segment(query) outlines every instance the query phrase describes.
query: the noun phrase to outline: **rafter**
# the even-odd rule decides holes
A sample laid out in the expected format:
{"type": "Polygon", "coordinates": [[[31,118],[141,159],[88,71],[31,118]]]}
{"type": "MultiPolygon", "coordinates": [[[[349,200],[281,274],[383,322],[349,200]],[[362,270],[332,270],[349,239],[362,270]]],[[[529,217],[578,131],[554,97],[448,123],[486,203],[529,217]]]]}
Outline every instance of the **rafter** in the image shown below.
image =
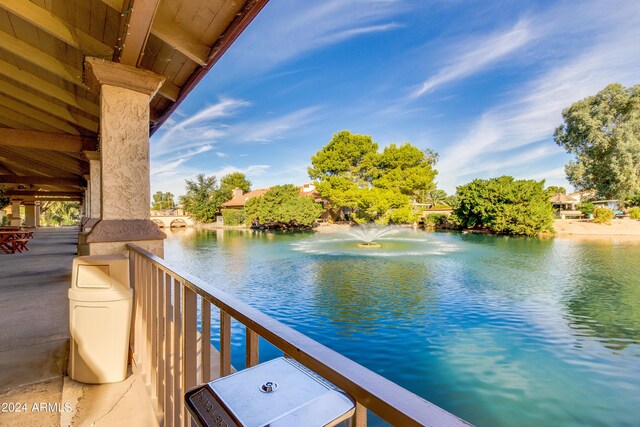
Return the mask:
{"type": "Polygon", "coordinates": [[[151,33],[183,54],[188,58],[200,65],[205,65],[211,48],[183,29],[183,27],[176,25],[172,17],[166,15],[159,10],[153,22],[151,33]]]}
{"type": "Polygon", "coordinates": [[[113,54],[113,49],[80,30],[74,27],[50,12],[28,1],[0,0],[0,7],[30,23],[63,42],[78,49],[85,55],[109,57],[113,54]]]}
{"type": "Polygon", "coordinates": [[[23,41],[16,38],[4,32],[0,31],[0,47],[13,54],[63,79],[86,89],[82,80],[82,71],[70,65],[63,62],[23,41]]]}
{"type": "Polygon", "coordinates": [[[0,105],[0,123],[15,129],[25,129],[46,132],[54,132],[58,131],[56,128],[35,120],[30,117],[12,110],[4,106],[0,105]]]}
{"type": "Polygon", "coordinates": [[[79,192],[71,191],[58,191],[60,190],[42,191],[6,190],[5,195],[8,197],[22,197],[45,196],[55,196],[78,197],[83,197],[83,193],[79,192]]]}
{"type": "Polygon", "coordinates": [[[122,13],[124,19],[121,24],[121,32],[124,36],[120,43],[121,51],[114,53],[114,59],[121,63],[135,67],[138,66],[143,54],[151,29],[154,18],[160,2],[160,0],[129,0],[130,4],[136,7],[130,7],[128,11],[122,13]]]}
{"type": "Polygon", "coordinates": [[[8,151],[0,146],[0,158],[4,164],[37,174],[42,174],[48,176],[69,177],[81,175],[82,171],[80,165],[76,164],[71,164],[58,161],[53,161],[50,159],[35,158],[15,151],[8,151]]]}
{"type": "Polygon", "coordinates": [[[26,176],[14,175],[0,175],[0,183],[13,184],[27,184],[29,185],[34,184],[58,186],[66,186],[85,187],[87,183],[84,178],[70,178],[50,177],[31,175],[26,176]]]}
{"type": "Polygon", "coordinates": [[[176,102],[180,95],[181,88],[167,81],[166,80],[158,91],[158,94],[174,102],[176,102]]]}
{"type": "Polygon", "coordinates": [[[114,9],[119,12],[122,12],[123,6],[123,0],[103,0],[101,1],[114,9]]]}
{"type": "Polygon", "coordinates": [[[48,82],[15,66],[4,61],[0,60],[0,74],[16,81],[30,88],[55,98],[65,103],[88,113],[99,118],[100,113],[100,109],[98,105],[88,101],[81,97],[77,97],[70,92],[65,90],[58,86],[48,82]]]}
{"type": "Polygon", "coordinates": [[[5,81],[0,80],[0,92],[10,96],[50,114],[67,121],[75,124],[93,132],[97,132],[99,126],[98,122],[94,121],[83,116],[71,113],[68,109],[42,98],[32,93],[21,89],[5,81]]]}
{"type": "Polygon", "coordinates": [[[54,133],[0,128],[0,147],[9,146],[36,149],[42,149],[54,151],[71,152],[95,151],[98,146],[98,142],[96,138],[92,137],[76,136],[54,133]]]}
{"type": "Polygon", "coordinates": [[[0,104],[10,109],[25,115],[43,123],[70,134],[76,135],[80,134],[78,130],[66,122],[55,118],[48,114],[36,109],[30,107],[20,102],[6,96],[0,94],[0,104]]]}

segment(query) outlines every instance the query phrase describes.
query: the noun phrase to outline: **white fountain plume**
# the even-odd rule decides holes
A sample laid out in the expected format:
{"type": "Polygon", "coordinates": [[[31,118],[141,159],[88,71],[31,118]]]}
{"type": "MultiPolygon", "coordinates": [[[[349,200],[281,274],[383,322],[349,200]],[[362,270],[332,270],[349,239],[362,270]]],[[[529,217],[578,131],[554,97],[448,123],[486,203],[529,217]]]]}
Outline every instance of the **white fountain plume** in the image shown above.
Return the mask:
{"type": "Polygon", "coordinates": [[[401,227],[391,226],[382,226],[374,224],[368,224],[351,227],[346,234],[364,243],[370,243],[383,237],[398,233],[403,230],[401,227]]]}

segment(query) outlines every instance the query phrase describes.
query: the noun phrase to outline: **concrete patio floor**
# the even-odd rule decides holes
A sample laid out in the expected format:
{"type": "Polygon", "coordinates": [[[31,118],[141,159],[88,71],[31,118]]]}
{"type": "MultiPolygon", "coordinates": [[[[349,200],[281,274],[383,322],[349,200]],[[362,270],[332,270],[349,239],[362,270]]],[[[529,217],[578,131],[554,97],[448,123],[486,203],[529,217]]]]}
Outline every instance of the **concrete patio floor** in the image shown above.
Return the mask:
{"type": "Polygon", "coordinates": [[[140,375],[131,373],[126,380],[119,383],[99,385],[80,384],[66,377],[69,343],[69,309],[67,291],[70,285],[72,261],[76,255],[78,227],[40,228],[35,231],[27,253],[0,255],[0,347],[0,404],[13,404],[10,411],[0,412],[0,425],[23,426],[116,426],[127,424],[139,426],[158,426],[157,421],[140,375]]]}

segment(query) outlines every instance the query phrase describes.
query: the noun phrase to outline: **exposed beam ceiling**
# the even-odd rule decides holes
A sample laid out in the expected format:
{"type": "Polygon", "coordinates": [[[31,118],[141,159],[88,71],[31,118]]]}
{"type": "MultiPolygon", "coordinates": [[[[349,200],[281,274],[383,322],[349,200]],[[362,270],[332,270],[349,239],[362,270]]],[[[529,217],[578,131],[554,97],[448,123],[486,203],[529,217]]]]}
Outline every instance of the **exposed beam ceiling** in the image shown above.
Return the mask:
{"type": "MultiPolygon", "coordinates": [[[[21,89],[5,81],[0,80],[0,92],[10,96],[21,101],[59,118],[75,124],[92,132],[97,132],[99,126],[98,122],[81,115],[73,113],[67,109],[30,92],[21,89]]],[[[48,119],[45,123],[49,123],[48,119]]]]}
{"type": "Polygon", "coordinates": [[[110,57],[113,53],[113,49],[80,30],[74,27],[50,12],[28,1],[0,0],[0,7],[28,22],[69,45],[78,49],[86,55],[106,57],[110,57]]]}
{"type": "Polygon", "coordinates": [[[3,95],[0,95],[0,104],[28,117],[32,118],[40,122],[53,127],[67,133],[75,135],[81,134],[78,130],[65,121],[57,119],[52,116],[37,109],[28,106],[23,103],[3,95]]]}
{"type": "Polygon", "coordinates": [[[95,151],[98,147],[98,143],[97,139],[92,137],[76,136],[54,133],[31,131],[12,129],[0,128],[0,147],[6,147],[10,146],[37,149],[42,149],[56,151],[70,152],[95,151]]]}
{"type": "Polygon", "coordinates": [[[32,175],[28,176],[8,175],[0,175],[0,183],[13,184],[36,184],[60,186],[68,186],[85,187],[87,184],[84,178],[62,178],[54,177],[36,176],[32,175]]]}
{"type": "Polygon", "coordinates": [[[46,53],[15,37],[4,32],[0,31],[0,47],[17,56],[69,82],[86,89],[85,85],[83,84],[82,71],[68,64],[61,61],[46,53]]]}
{"type": "Polygon", "coordinates": [[[100,111],[99,106],[73,94],[53,84],[22,70],[15,66],[4,61],[0,60],[0,74],[16,81],[30,88],[57,99],[65,103],[88,113],[99,118],[100,111]]]}

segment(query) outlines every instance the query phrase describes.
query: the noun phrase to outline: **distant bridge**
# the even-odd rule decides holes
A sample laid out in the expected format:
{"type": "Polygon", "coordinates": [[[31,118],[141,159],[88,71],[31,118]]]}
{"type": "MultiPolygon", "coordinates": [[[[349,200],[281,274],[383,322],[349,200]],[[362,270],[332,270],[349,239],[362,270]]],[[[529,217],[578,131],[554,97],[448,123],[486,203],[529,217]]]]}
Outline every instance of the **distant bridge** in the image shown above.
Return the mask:
{"type": "Polygon", "coordinates": [[[157,215],[159,216],[151,216],[151,220],[155,222],[161,228],[181,228],[189,226],[196,224],[189,216],[179,215],[173,215],[163,216],[157,215]]]}

